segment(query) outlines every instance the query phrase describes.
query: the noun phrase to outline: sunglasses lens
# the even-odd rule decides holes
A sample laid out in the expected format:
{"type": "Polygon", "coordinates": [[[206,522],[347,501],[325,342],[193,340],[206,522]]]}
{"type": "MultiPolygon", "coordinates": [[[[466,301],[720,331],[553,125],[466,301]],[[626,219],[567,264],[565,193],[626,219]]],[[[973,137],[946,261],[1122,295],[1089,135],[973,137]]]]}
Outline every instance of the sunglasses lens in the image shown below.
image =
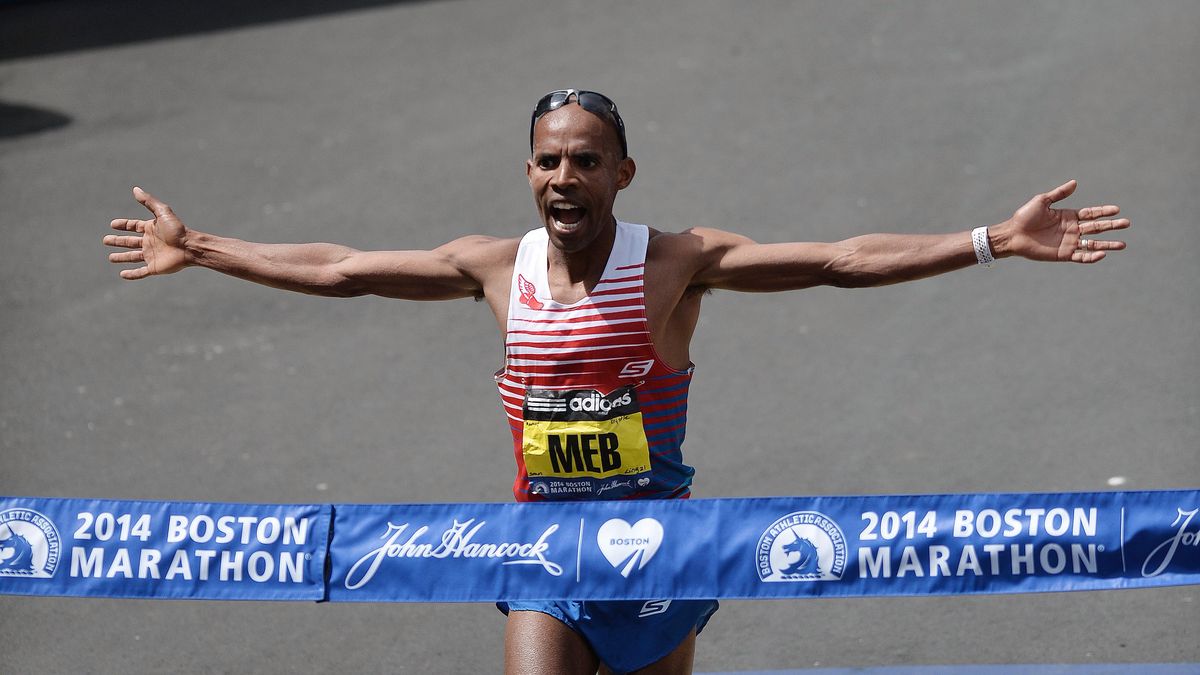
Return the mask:
{"type": "Polygon", "coordinates": [[[557,109],[563,106],[568,100],[572,92],[568,90],[558,90],[548,94],[539,100],[535,110],[534,117],[537,118],[549,112],[557,109]]]}
{"type": "Polygon", "coordinates": [[[603,98],[591,92],[581,92],[578,97],[578,102],[581,107],[590,112],[601,117],[612,115],[611,107],[603,98]]]}
{"type": "Polygon", "coordinates": [[[581,103],[585,107],[599,108],[606,112],[611,112],[615,105],[612,101],[602,94],[596,92],[584,91],[579,93],[578,97],[581,103]]]}
{"type": "Polygon", "coordinates": [[[618,133],[622,146],[623,154],[627,155],[626,139],[624,125],[613,101],[602,94],[590,91],[584,91],[579,93],[577,97],[579,105],[586,110],[600,117],[606,117],[612,121],[618,133]]]}

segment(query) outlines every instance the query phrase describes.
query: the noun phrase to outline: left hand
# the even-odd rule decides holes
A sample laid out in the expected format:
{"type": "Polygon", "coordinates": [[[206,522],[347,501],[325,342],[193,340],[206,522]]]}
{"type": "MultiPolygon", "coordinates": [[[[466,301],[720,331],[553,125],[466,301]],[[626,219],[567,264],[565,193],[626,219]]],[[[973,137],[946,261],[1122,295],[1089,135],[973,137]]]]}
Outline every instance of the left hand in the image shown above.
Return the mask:
{"type": "Polygon", "coordinates": [[[1049,192],[1035,196],[1013,214],[1011,219],[1003,225],[1008,231],[1007,252],[1033,260],[1095,263],[1104,258],[1107,251],[1123,250],[1126,244],[1122,241],[1093,239],[1094,235],[1127,228],[1131,224],[1128,219],[1110,219],[1121,211],[1117,205],[1092,206],[1078,210],[1052,208],[1053,204],[1070,196],[1076,189],[1078,182],[1071,180],[1049,192]]]}

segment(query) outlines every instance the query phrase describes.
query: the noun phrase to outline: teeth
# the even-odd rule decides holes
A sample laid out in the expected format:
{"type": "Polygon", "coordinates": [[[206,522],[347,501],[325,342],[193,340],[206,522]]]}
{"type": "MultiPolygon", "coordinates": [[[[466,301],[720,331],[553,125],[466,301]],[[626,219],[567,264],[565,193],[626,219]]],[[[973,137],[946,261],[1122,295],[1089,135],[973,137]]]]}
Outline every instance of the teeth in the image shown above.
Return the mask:
{"type": "Polygon", "coordinates": [[[556,228],[557,229],[564,232],[571,232],[579,227],[580,223],[571,223],[573,224],[562,223],[556,219],[553,221],[556,228]]]}
{"type": "Polygon", "coordinates": [[[550,207],[563,210],[572,210],[580,208],[579,206],[565,202],[556,202],[550,202],[550,207]]]}

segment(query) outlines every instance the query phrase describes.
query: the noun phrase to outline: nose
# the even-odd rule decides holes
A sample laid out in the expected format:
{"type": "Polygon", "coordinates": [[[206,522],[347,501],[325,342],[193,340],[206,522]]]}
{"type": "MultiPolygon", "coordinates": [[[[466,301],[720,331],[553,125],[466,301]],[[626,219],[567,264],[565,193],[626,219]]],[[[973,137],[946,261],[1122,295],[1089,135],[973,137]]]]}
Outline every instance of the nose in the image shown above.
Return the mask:
{"type": "Polygon", "coordinates": [[[577,174],[570,159],[564,158],[556,168],[550,178],[550,184],[553,189],[560,192],[577,184],[578,180],[577,174]]]}

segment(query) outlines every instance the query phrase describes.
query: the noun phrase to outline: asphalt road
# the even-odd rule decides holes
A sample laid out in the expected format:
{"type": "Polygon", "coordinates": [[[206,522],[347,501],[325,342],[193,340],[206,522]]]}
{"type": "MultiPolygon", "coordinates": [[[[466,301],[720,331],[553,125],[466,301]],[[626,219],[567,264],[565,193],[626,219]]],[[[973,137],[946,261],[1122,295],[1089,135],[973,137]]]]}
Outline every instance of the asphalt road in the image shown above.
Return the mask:
{"type": "MultiPolygon", "coordinates": [[[[1011,262],[886,289],[708,297],[698,333],[687,457],[698,467],[697,496],[1038,491],[1175,488],[1200,486],[1200,239],[1195,204],[1200,177],[1200,5],[1191,2],[907,3],[438,1],[352,3],[354,10],[327,12],[315,3],[249,10],[231,2],[142,3],[65,1],[0,5],[0,438],[0,494],[211,501],[298,502],[507,501],[513,471],[509,440],[491,379],[502,345],[487,309],[470,301],[418,304],[376,299],[334,300],[287,294],[198,270],[137,283],[121,282],[100,243],[110,218],[140,215],[128,189],[137,183],[169,202],[191,226],[258,241],[334,241],[362,248],[429,248],[466,233],[516,236],[535,223],[524,172],[529,108],[543,91],[568,85],[605,91],[621,105],[639,175],[618,202],[617,216],[671,230],[702,225],[738,230],[760,241],[835,240],[871,231],[942,232],[999,222],[1032,195],[1077,177],[1076,206],[1115,201],[1134,222],[1128,250],[1094,267],[1011,262]]],[[[487,605],[335,605],[47,599],[0,597],[0,670],[7,672],[497,672],[504,619],[487,605]]],[[[726,602],[698,643],[698,671],[918,664],[1199,662],[1200,590],[1190,588],[994,597],[726,602]]]]}

